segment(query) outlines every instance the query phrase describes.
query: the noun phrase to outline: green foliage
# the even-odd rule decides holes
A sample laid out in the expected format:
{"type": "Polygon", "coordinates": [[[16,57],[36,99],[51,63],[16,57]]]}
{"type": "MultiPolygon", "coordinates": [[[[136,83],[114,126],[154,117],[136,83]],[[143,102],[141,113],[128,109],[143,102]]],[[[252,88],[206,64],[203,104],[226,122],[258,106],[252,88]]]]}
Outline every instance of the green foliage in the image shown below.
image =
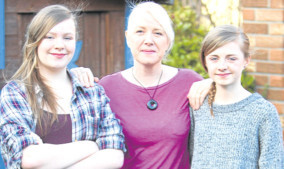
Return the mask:
{"type": "Polygon", "coordinates": [[[201,62],[199,58],[200,49],[202,41],[208,30],[199,25],[199,22],[195,19],[197,19],[194,9],[193,11],[189,6],[182,6],[179,1],[175,1],[174,5],[169,6],[165,6],[165,7],[169,14],[173,22],[174,29],[175,33],[175,40],[174,45],[171,52],[167,57],[167,59],[163,62],[167,65],[174,66],[172,67],[187,68],[191,69],[201,74],[204,78],[208,77],[202,66],[201,62]]]}
{"type": "MultiPolygon", "coordinates": [[[[209,78],[207,73],[202,66],[199,54],[200,54],[201,43],[208,31],[208,29],[201,26],[194,10],[191,9],[190,6],[182,6],[180,1],[175,1],[173,5],[168,6],[164,6],[167,11],[173,22],[174,29],[175,33],[175,40],[174,45],[171,52],[167,57],[167,58],[164,62],[164,64],[175,67],[182,68],[188,68],[194,70],[205,78],[209,78]]],[[[255,81],[253,76],[248,74],[246,71],[243,71],[242,78],[242,84],[245,88],[251,92],[255,92],[255,81]]]]}
{"type": "Polygon", "coordinates": [[[242,74],[241,81],[243,87],[249,91],[253,93],[254,91],[255,93],[255,81],[253,76],[248,74],[248,72],[244,70],[242,74]]]}

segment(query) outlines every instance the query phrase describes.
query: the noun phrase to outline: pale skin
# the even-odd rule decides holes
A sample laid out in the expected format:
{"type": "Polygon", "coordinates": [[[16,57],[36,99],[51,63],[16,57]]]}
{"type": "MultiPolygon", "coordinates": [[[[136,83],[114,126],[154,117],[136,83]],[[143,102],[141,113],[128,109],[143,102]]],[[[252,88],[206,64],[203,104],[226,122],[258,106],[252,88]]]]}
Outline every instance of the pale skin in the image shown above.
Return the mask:
{"type": "MultiPolygon", "coordinates": [[[[163,69],[163,75],[161,79],[160,84],[166,82],[177,74],[178,70],[175,68],[167,66],[162,64],[162,60],[165,54],[168,49],[170,44],[169,39],[167,35],[161,25],[149,14],[145,13],[146,14],[136,14],[136,19],[130,24],[128,29],[125,33],[127,43],[131,50],[132,54],[134,58],[134,64],[133,68],[122,71],[122,74],[128,81],[139,86],[141,85],[132,77],[132,70],[135,77],[142,83],[144,87],[156,86],[160,75],[163,69]],[[150,15],[147,17],[142,15],[150,15]]],[[[210,88],[212,81],[211,79],[208,79],[196,82],[192,85],[187,97],[190,100],[190,104],[193,109],[198,109],[202,104],[210,88]]],[[[94,84],[94,80],[98,83],[98,78],[94,77],[92,71],[88,68],[79,67],[79,68],[72,69],[72,72],[76,74],[82,84],[86,87],[93,86],[94,84]]]]}
{"type": "Polygon", "coordinates": [[[208,54],[205,58],[206,64],[210,78],[212,78],[216,84],[216,91],[215,99],[214,103],[225,105],[223,104],[230,104],[235,103],[242,100],[252,94],[242,87],[241,82],[241,76],[244,69],[249,63],[250,57],[245,58],[244,54],[241,50],[238,42],[230,42],[208,54]]]}
{"type": "MultiPolygon", "coordinates": [[[[210,79],[205,79],[201,81],[195,82],[194,82],[189,90],[187,97],[188,98],[190,102],[190,106],[195,110],[199,109],[199,108],[203,103],[204,100],[207,95],[209,90],[212,83],[212,79],[208,78],[210,79]]],[[[83,86],[88,87],[94,86],[94,82],[99,82],[99,78],[94,76],[92,72],[89,68],[79,67],[77,68],[75,68],[71,69],[72,72],[76,74],[83,86]]]]}
{"type": "MultiPolygon", "coordinates": [[[[30,145],[23,150],[22,164],[22,168],[35,169],[33,168],[45,169],[70,168],[74,169],[87,168],[97,168],[101,169],[106,168],[120,168],[123,163],[124,155],[121,150],[109,149],[99,150],[98,145],[93,141],[86,140],[56,145],[43,143],[39,139],[39,145],[30,145]]],[[[60,105],[58,114],[70,114],[70,102],[72,94],[72,83],[66,71],[67,65],[73,57],[75,49],[75,25],[73,19],[68,19],[61,22],[53,27],[41,42],[38,47],[39,62],[38,65],[40,73],[45,79],[47,84],[51,87],[51,89],[56,95],[57,100],[60,105]]],[[[48,107],[43,107],[43,109],[49,111],[48,107]]]]}
{"type": "MultiPolygon", "coordinates": [[[[134,79],[132,75],[132,71],[137,79],[142,83],[144,87],[156,86],[160,75],[163,69],[163,75],[161,79],[160,84],[166,82],[177,74],[178,70],[175,68],[164,65],[162,65],[162,60],[170,44],[169,40],[165,32],[159,23],[151,16],[147,17],[142,15],[150,15],[148,14],[136,14],[137,19],[130,24],[129,29],[125,33],[127,43],[131,50],[132,54],[134,58],[134,64],[133,68],[122,71],[122,74],[128,81],[139,86],[141,85],[134,79]]],[[[209,79],[198,82],[195,82],[192,86],[188,94],[188,97],[190,101],[190,105],[195,109],[199,108],[206,96],[210,88],[212,81],[213,80],[209,79]]],[[[94,78],[92,71],[88,68],[80,68],[71,69],[76,75],[79,79],[82,84],[87,87],[94,85],[94,79],[97,83],[99,78],[94,78]]]]}
{"type": "MultiPolygon", "coordinates": [[[[135,77],[142,83],[144,87],[156,86],[160,75],[163,69],[163,74],[161,79],[160,84],[165,82],[169,80],[177,74],[178,70],[175,68],[168,66],[162,64],[162,60],[165,54],[168,49],[170,44],[169,39],[167,35],[161,25],[149,14],[145,13],[146,14],[136,14],[136,19],[130,24],[128,29],[125,33],[127,43],[131,50],[132,54],[134,58],[134,64],[133,68],[122,71],[123,77],[133,84],[140,85],[132,76],[132,70],[135,77]],[[149,15],[149,17],[145,17],[145,15],[149,15]]],[[[211,79],[207,79],[199,82],[195,82],[192,86],[189,92],[187,97],[189,98],[191,107],[194,109],[198,109],[201,105],[207,94],[210,88],[212,81],[211,79]]],[[[97,83],[99,78],[94,78],[92,71],[88,68],[79,67],[79,68],[72,69],[72,72],[76,74],[82,84],[87,87],[94,85],[94,79],[97,83]]]]}

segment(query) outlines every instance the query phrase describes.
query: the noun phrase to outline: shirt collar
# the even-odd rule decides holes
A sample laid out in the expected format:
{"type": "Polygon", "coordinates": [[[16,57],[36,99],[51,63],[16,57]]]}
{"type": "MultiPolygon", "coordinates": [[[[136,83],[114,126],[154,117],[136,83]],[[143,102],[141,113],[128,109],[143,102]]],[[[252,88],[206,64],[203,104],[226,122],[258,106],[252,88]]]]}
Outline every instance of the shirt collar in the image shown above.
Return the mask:
{"type": "MultiPolygon", "coordinates": [[[[71,72],[71,71],[67,69],[67,73],[70,78],[72,83],[73,93],[79,92],[80,91],[84,93],[86,92],[85,88],[81,84],[79,81],[79,80],[75,75],[75,74],[71,72]]],[[[38,99],[39,97],[40,101],[43,96],[43,93],[38,84],[37,86],[36,84],[35,88],[35,92],[38,97],[39,95],[38,99]]]]}
{"type": "Polygon", "coordinates": [[[73,89],[73,93],[75,93],[79,91],[83,92],[84,94],[86,91],[85,86],[84,88],[79,81],[79,80],[75,75],[75,74],[71,72],[71,71],[67,69],[67,73],[69,76],[71,80],[73,89]]]}

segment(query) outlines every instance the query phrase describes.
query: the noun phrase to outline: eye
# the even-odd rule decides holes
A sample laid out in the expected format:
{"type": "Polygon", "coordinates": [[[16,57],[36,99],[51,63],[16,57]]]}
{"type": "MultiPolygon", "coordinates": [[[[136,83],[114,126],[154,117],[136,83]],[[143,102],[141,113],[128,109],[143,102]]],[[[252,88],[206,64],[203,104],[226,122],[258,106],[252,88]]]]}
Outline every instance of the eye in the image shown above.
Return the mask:
{"type": "Polygon", "coordinates": [[[228,57],[227,59],[230,61],[236,61],[238,59],[235,57],[228,57]]]}
{"type": "Polygon", "coordinates": [[[160,32],[155,32],[156,35],[162,36],[163,34],[160,32]]]}
{"type": "Polygon", "coordinates": [[[65,39],[63,40],[73,40],[73,37],[69,36],[67,36],[63,38],[65,39]]]}
{"type": "Polygon", "coordinates": [[[212,61],[217,61],[218,59],[218,57],[213,56],[208,59],[212,61]]]}
{"type": "Polygon", "coordinates": [[[53,39],[55,38],[51,35],[47,35],[43,38],[48,39],[53,39]]]}
{"type": "Polygon", "coordinates": [[[142,34],[144,32],[141,30],[137,30],[136,33],[138,34],[142,34]]]}

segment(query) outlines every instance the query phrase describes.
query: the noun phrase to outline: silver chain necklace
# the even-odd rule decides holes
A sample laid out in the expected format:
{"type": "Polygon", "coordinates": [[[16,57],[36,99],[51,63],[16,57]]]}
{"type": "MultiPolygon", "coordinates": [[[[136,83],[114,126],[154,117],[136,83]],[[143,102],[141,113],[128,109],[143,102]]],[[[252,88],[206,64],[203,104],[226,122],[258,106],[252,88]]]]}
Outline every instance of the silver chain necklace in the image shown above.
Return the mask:
{"type": "Polygon", "coordinates": [[[149,92],[142,84],[134,75],[133,71],[133,67],[132,69],[132,75],[135,80],[140,84],[147,93],[149,95],[150,99],[147,103],[147,107],[149,110],[153,110],[157,109],[158,105],[157,101],[154,100],[154,97],[155,95],[159,84],[162,76],[163,74],[163,69],[162,71],[159,78],[158,83],[154,91],[153,96],[151,96],[149,92]]]}

